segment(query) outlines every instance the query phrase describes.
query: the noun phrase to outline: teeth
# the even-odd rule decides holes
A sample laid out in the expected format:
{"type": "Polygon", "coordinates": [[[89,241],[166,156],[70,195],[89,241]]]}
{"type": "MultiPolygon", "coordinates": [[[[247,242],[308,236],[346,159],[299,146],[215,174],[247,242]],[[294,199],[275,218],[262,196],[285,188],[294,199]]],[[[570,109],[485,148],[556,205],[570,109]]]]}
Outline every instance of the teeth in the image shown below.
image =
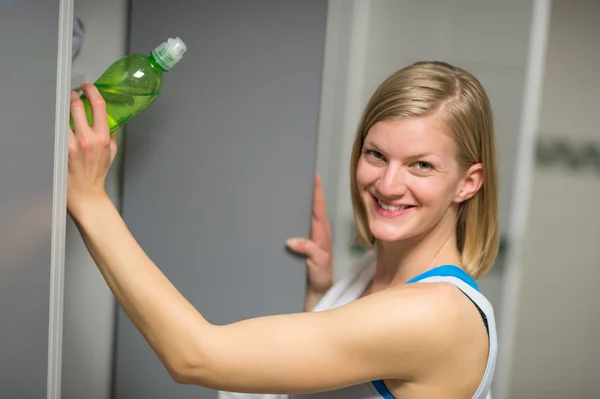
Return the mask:
{"type": "Polygon", "coordinates": [[[379,205],[385,210],[391,211],[395,211],[402,210],[406,208],[406,206],[393,206],[387,205],[378,200],[379,205]]]}

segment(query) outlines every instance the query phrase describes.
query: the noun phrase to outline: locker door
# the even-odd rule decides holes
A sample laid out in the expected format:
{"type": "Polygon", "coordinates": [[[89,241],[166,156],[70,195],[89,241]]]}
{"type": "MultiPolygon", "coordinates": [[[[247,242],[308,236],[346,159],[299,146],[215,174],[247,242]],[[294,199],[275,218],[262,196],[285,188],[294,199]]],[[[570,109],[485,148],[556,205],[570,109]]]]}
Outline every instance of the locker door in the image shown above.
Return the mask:
{"type": "MultiPolygon", "coordinates": [[[[123,201],[123,217],[143,247],[180,291],[213,323],[220,324],[260,315],[302,311],[305,277],[304,260],[286,253],[286,238],[309,233],[327,2],[319,0],[263,0],[165,1],[133,0],[131,6],[131,52],[147,53],[168,37],[180,36],[189,48],[183,59],[165,78],[164,91],[152,108],[131,122],[125,131],[123,201]]],[[[115,399],[146,398],[217,398],[216,392],[174,383],[146,343],[121,310],[117,321],[115,388],[115,399]]]]}
{"type": "Polygon", "coordinates": [[[14,399],[60,399],[60,378],[61,308],[62,274],[64,253],[66,144],[67,105],[71,50],[72,0],[0,0],[0,118],[2,131],[0,135],[0,274],[0,397],[14,399]]]}

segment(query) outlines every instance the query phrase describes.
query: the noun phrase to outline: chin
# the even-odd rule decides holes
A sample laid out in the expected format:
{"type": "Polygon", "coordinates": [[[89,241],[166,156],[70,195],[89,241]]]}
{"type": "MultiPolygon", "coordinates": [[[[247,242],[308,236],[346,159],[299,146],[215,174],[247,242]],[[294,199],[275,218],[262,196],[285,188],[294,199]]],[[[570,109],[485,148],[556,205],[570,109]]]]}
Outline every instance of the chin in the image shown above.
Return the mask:
{"type": "Polygon", "coordinates": [[[400,211],[398,215],[393,215],[387,212],[372,206],[367,212],[368,224],[372,236],[378,240],[384,242],[397,242],[411,238],[419,234],[421,229],[418,227],[423,223],[419,223],[420,215],[419,208],[415,207],[404,211],[400,211]]]}
{"type": "Polygon", "coordinates": [[[373,236],[377,240],[383,242],[396,242],[404,240],[412,237],[416,235],[415,232],[411,232],[408,228],[397,226],[391,226],[376,222],[370,222],[370,231],[373,236]]]}

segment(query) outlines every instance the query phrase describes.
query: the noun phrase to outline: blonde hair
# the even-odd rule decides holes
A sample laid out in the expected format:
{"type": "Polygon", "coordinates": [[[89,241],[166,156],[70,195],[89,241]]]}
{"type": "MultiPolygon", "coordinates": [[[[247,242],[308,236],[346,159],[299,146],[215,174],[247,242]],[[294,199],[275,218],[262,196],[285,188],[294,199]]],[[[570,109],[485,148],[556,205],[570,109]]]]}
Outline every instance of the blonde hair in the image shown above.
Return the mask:
{"type": "Polygon", "coordinates": [[[492,267],[497,255],[499,246],[498,221],[498,185],[495,142],[490,101],[478,80],[466,71],[443,62],[418,62],[396,72],[381,83],[368,102],[358,126],[351,157],[351,194],[357,233],[356,241],[367,248],[372,247],[375,242],[368,225],[367,216],[356,182],[356,170],[366,136],[373,125],[380,121],[414,117],[420,117],[436,114],[453,135],[457,146],[457,158],[464,171],[477,162],[483,165],[483,185],[474,196],[460,204],[457,223],[457,244],[464,270],[474,278],[480,277],[492,267]]]}

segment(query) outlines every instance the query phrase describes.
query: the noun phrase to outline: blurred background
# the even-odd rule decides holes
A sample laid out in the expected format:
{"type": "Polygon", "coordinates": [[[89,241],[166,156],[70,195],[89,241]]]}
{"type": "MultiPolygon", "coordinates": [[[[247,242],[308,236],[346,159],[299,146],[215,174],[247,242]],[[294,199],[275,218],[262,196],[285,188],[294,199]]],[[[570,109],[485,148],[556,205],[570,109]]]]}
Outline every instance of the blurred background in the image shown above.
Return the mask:
{"type": "Polygon", "coordinates": [[[217,392],[176,385],[117,305],[91,260],[71,220],[64,215],[64,117],[67,112],[67,89],[77,87],[83,80],[94,81],[115,60],[128,53],[147,53],[169,37],[181,36],[189,48],[183,59],[166,77],[163,92],[155,104],[118,133],[120,150],[107,187],[136,238],[174,284],[214,324],[262,315],[302,310],[305,262],[284,250],[286,238],[308,234],[314,172],[322,177],[333,232],[336,280],[343,276],[363,251],[352,244],[354,229],[349,186],[350,150],[362,109],[376,86],[391,73],[418,60],[441,60],[460,66],[479,78],[492,100],[500,161],[500,223],[503,243],[496,266],[478,282],[495,308],[501,345],[493,388],[493,399],[600,399],[600,296],[596,291],[600,280],[597,203],[600,193],[600,5],[598,0],[277,0],[170,1],[146,0],[0,0],[0,71],[0,115],[5,131],[0,137],[0,179],[2,185],[0,233],[0,398],[124,399],[151,398],[217,398],[217,392]]]}

